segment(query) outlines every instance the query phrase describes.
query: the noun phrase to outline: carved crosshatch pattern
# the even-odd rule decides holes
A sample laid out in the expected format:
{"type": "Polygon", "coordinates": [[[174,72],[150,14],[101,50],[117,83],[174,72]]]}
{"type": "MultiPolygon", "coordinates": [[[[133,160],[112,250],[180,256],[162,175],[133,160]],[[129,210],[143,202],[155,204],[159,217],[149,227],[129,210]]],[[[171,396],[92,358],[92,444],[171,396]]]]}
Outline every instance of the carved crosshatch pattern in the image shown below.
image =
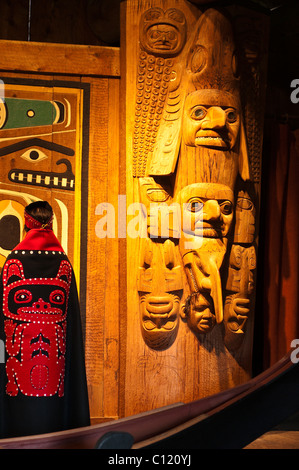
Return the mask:
{"type": "Polygon", "coordinates": [[[127,414],[169,404],[174,401],[186,401],[199,398],[241,383],[250,377],[254,316],[254,299],[257,250],[262,131],[265,75],[264,71],[267,21],[262,15],[241,8],[223,11],[210,8],[200,9],[185,1],[141,3],[133,0],[125,2],[126,36],[126,90],[126,148],[127,168],[127,202],[141,202],[143,209],[142,236],[128,242],[128,276],[127,366],[132,361],[130,343],[135,343],[134,356],[138,366],[134,372],[127,372],[125,380],[125,409],[127,414]],[[149,209],[159,203],[160,212],[154,213],[149,209]],[[183,223],[189,217],[189,226],[183,223]]]}
{"type": "Polygon", "coordinates": [[[161,8],[152,7],[145,11],[141,17],[139,30],[140,38],[140,51],[139,55],[135,115],[135,121],[133,149],[133,176],[145,176],[147,161],[152,154],[164,108],[166,96],[171,88],[171,82],[176,78],[175,65],[175,58],[183,49],[186,37],[186,22],[184,14],[176,8],[170,8],[165,11],[161,8]]]}

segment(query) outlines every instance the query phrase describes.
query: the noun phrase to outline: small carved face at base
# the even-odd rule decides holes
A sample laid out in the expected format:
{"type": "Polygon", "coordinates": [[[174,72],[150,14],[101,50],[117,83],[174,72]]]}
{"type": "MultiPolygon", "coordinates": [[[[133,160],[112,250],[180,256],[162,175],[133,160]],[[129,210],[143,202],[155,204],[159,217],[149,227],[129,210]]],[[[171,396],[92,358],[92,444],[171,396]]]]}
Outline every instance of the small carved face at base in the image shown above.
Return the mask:
{"type": "Polygon", "coordinates": [[[183,138],[187,146],[201,146],[225,151],[233,149],[236,143],[240,127],[240,115],[238,101],[234,96],[227,92],[216,90],[205,89],[195,91],[189,94],[186,99],[184,112],[183,127],[183,138]]]}
{"type": "Polygon", "coordinates": [[[163,243],[155,243],[149,238],[140,239],[140,263],[138,274],[139,310],[142,335],[146,344],[153,349],[160,350],[168,349],[174,341],[176,337],[179,325],[179,317],[180,301],[183,291],[183,280],[182,271],[179,261],[179,254],[178,249],[172,241],[168,239],[163,243]]]}
{"type": "Polygon", "coordinates": [[[150,293],[146,294],[142,294],[140,298],[140,309],[142,333],[145,342],[150,348],[160,350],[168,348],[174,341],[178,332],[179,320],[180,296],[174,294],[166,293],[160,296],[150,293]]]}
{"type": "Polygon", "coordinates": [[[212,310],[213,300],[207,294],[206,296],[199,293],[197,293],[188,298],[183,308],[183,312],[182,316],[187,320],[187,323],[190,329],[197,333],[203,333],[205,334],[211,331],[214,327],[216,323],[216,318],[212,310]]]}
{"type": "Polygon", "coordinates": [[[217,238],[224,237],[228,234],[233,218],[234,199],[233,192],[230,188],[222,184],[210,183],[195,183],[184,188],[181,192],[180,197],[180,201],[183,211],[183,231],[192,235],[213,238],[217,238]]]}

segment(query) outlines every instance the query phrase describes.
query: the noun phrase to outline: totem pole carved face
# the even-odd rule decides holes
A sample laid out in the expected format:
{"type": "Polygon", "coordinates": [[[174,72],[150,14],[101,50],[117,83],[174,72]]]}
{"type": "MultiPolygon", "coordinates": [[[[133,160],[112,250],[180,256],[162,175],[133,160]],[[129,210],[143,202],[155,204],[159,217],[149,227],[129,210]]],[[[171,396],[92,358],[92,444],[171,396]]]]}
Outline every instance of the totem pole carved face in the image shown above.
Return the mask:
{"type": "MultiPolygon", "coordinates": [[[[217,10],[209,9],[200,16],[194,26],[184,49],[179,46],[185,37],[184,22],[173,8],[165,11],[158,8],[151,8],[142,15],[140,34],[140,46],[133,153],[133,175],[140,178],[140,201],[147,206],[152,201],[165,204],[167,216],[171,211],[171,206],[177,203],[181,226],[168,222],[169,237],[181,257],[181,268],[188,284],[177,298],[184,297],[180,311],[181,316],[195,334],[209,333],[216,324],[224,321],[226,332],[237,328],[239,334],[246,322],[243,318],[244,309],[248,310],[248,292],[241,292],[243,285],[236,291],[222,285],[225,279],[236,283],[239,273],[222,262],[226,256],[228,261],[232,244],[251,244],[254,240],[254,209],[251,199],[244,190],[250,178],[250,172],[240,90],[240,79],[233,30],[230,19],[217,10]],[[143,113],[143,123],[141,123],[141,103],[151,107],[149,113],[143,113]],[[158,77],[157,72],[165,74],[165,83],[158,77]],[[152,101],[144,101],[150,99],[150,92],[156,95],[152,101]],[[142,139],[146,134],[148,138],[147,144],[142,139]],[[155,111],[158,117],[153,119],[155,111]],[[229,269],[228,275],[224,270],[229,269]]],[[[156,254],[140,268],[139,289],[142,329],[153,332],[161,329],[162,319],[153,315],[153,311],[160,312],[171,304],[169,295],[177,295],[174,290],[165,289],[166,274],[162,249],[166,242],[160,239],[165,217],[151,214],[147,219],[147,234],[151,243],[150,250],[145,250],[145,258],[149,258],[150,251],[156,254]],[[145,281],[151,284],[146,291],[145,281]],[[157,238],[151,241],[153,232],[157,238]]],[[[164,330],[172,316],[168,307],[168,317],[163,326],[164,330]]],[[[154,336],[149,337],[146,332],[145,340],[149,346],[154,336]]],[[[176,261],[175,267],[179,267],[180,261],[176,261]]]]}
{"type": "Polygon", "coordinates": [[[183,220],[183,232],[193,234],[198,237],[217,238],[227,237],[233,218],[234,198],[233,191],[224,185],[213,183],[195,183],[182,189],[180,193],[180,202],[182,206],[183,220]],[[188,221],[190,218],[190,226],[188,221]]]}
{"type": "Polygon", "coordinates": [[[226,290],[233,292],[241,292],[246,296],[251,294],[253,290],[253,275],[252,271],[256,269],[256,254],[254,246],[242,246],[237,244],[232,246],[230,257],[228,275],[226,286],[226,290]]]}
{"type": "Polygon", "coordinates": [[[140,300],[140,309],[142,333],[145,343],[153,349],[160,350],[168,348],[174,341],[177,335],[179,323],[180,296],[169,293],[160,296],[148,294],[141,295],[140,300]]]}
{"type": "Polygon", "coordinates": [[[202,333],[202,322],[206,332],[213,328],[215,321],[220,324],[223,319],[222,285],[219,271],[226,251],[227,243],[227,238],[233,218],[234,199],[232,190],[224,185],[213,183],[195,183],[182,189],[179,195],[179,200],[182,208],[183,220],[183,227],[179,245],[191,293],[190,302],[185,304],[185,315],[194,330],[196,324],[198,329],[202,333]],[[190,213],[189,223],[185,221],[190,213]],[[204,322],[200,321],[202,317],[206,318],[204,322]]]}
{"type": "Polygon", "coordinates": [[[140,190],[140,198],[146,211],[147,225],[147,232],[149,237],[154,238],[162,237],[163,238],[178,238],[180,237],[177,218],[179,212],[173,204],[173,201],[171,195],[172,191],[169,185],[163,185],[159,183],[152,177],[139,178],[140,190]]]}
{"type": "Polygon", "coordinates": [[[186,28],[185,18],[182,12],[174,8],[169,9],[164,12],[161,8],[151,8],[143,14],[141,21],[142,29],[141,27],[140,36],[141,44],[146,51],[151,54],[168,55],[175,55],[180,52],[185,42],[186,28]]]}
{"type": "Polygon", "coordinates": [[[256,252],[254,246],[247,245],[243,246],[237,244],[232,246],[229,263],[228,276],[226,285],[227,295],[224,308],[224,317],[225,335],[224,339],[226,346],[230,349],[235,349],[239,347],[244,338],[245,328],[250,312],[250,298],[254,288],[254,271],[256,268],[256,252]]]}
{"type": "Polygon", "coordinates": [[[236,218],[234,238],[234,243],[251,243],[254,241],[255,227],[255,207],[250,197],[247,192],[240,191],[236,202],[236,218]]]}
{"type": "Polygon", "coordinates": [[[141,257],[138,278],[139,306],[140,312],[141,331],[146,344],[153,349],[160,350],[166,349],[173,343],[176,338],[179,326],[179,314],[183,285],[181,267],[179,263],[175,245],[172,241],[168,239],[163,243],[155,243],[149,238],[141,239],[141,247],[140,251],[141,257]]]}
{"type": "Polygon", "coordinates": [[[236,143],[240,127],[240,117],[239,106],[235,97],[229,93],[217,90],[208,90],[204,89],[195,91],[189,94],[186,98],[183,121],[183,138],[187,146],[201,146],[225,150],[229,150],[233,149],[236,143]]]}

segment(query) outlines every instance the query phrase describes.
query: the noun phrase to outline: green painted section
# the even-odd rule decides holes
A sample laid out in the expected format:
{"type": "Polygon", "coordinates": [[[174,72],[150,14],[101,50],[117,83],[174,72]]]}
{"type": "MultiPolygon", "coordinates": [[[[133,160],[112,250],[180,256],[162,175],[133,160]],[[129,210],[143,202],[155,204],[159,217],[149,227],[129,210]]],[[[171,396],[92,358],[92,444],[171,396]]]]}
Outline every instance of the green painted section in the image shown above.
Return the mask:
{"type": "Polygon", "coordinates": [[[56,117],[57,113],[56,109],[52,102],[48,101],[12,98],[5,98],[6,112],[7,114],[5,122],[2,129],[25,128],[48,125],[52,125],[56,117]]]}

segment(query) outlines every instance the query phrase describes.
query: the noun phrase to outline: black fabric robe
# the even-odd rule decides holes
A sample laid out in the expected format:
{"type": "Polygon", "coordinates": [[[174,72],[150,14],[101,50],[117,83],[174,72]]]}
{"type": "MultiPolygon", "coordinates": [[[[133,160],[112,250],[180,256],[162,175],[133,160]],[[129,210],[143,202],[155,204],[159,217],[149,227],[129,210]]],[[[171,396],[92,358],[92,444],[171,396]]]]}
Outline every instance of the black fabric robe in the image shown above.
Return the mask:
{"type": "Polygon", "coordinates": [[[31,229],[25,238],[8,256],[1,272],[0,283],[2,302],[0,314],[0,340],[5,343],[5,362],[0,364],[0,437],[5,438],[53,432],[90,425],[89,410],[80,314],[76,282],[72,266],[52,230],[31,229]]]}

